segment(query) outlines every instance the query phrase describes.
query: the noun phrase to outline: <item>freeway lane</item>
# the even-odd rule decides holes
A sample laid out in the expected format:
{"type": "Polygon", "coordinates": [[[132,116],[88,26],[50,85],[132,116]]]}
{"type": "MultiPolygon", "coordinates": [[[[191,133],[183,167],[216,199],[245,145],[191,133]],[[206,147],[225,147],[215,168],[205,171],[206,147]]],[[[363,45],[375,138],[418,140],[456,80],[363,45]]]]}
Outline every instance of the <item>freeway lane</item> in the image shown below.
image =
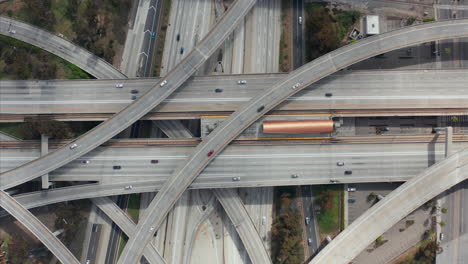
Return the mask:
{"type": "Polygon", "coordinates": [[[330,263],[343,264],[348,263],[370,244],[376,238],[395,224],[401,219],[435,196],[462,181],[468,177],[468,150],[465,149],[452,155],[448,158],[432,166],[396,189],[379,202],[364,213],[334,239],[322,250],[318,254],[310,263],[315,264],[330,263]]]}
{"type": "Polygon", "coordinates": [[[21,21],[8,17],[0,16],[0,34],[20,40],[43,49],[74,64],[85,71],[97,78],[104,79],[119,79],[126,78],[126,76],[115,68],[109,63],[93,54],[69,41],[54,34],[21,21]],[[10,33],[11,29],[17,32],[15,33],[10,33]]]}
{"type": "MultiPolygon", "coordinates": [[[[283,111],[294,110],[379,109],[461,108],[465,108],[468,103],[468,70],[426,70],[396,71],[361,71],[336,73],[308,87],[287,99],[274,109],[283,111]],[[333,93],[332,97],[325,97],[326,92],[333,93]]],[[[120,111],[131,102],[131,90],[136,89],[142,94],[148,91],[158,81],[154,79],[127,79],[129,80],[35,81],[0,81],[0,115],[9,114],[61,114],[114,113],[120,111]],[[114,88],[117,83],[123,83],[123,88],[114,88]]],[[[150,111],[154,113],[180,113],[234,111],[257,94],[267,89],[286,75],[282,74],[249,74],[246,75],[192,77],[156,108],[150,111]],[[237,85],[239,79],[248,80],[246,85],[237,85]],[[222,89],[223,93],[215,93],[216,88],[222,89]]]]}
{"type": "Polygon", "coordinates": [[[76,258],[51,231],[43,224],[31,213],[19,203],[5,192],[0,190],[0,206],[14,217],[23,225],[43,243],[57,258],[57,259],[63,263],[74,263],[79,264],[80,262],[76,258]]]}
{"type": "Polygon", "coordinates": [[[0,189],[7,189],[35,178],[51,171],[79,157],[95,148],[123,130],[128,127],[147,113],[154,108],[165,99],[192,75],[196,71],[227,37],[248,12],[255,3],[255,0],[237,0],[223,18],[213,29],[185,59],[163,79],[168,82],[162,87],[160,87],[161,82],[157,83],[154,87],[134,102],[115,115],[71,143],[34,161],[0,175],[0,189]],[[76,144],[76,148],[71,149],[72,144],[76,144]]]}
{"type": "MultiPolygon", "coordinates": [[[[444,144],[420,143],[394,143],[392,144],[371,144],[287,145],[265,146],[245,145],[231,145],[210,164],[191,185],[191,188],[206,188],[215,187],[219,188],[290,185],[305,184],[328,184],[332,178],[344,182],[361,182],[402,181],[411,178],[434,162],[440,160],[444,154],[444,144]],[[345,175],[344,170],[353,170],[353,175],[345,175]],[[336,162],[344,162],[345,166],[336,166],[336,162]],[[240,177],[241,181],[233,181],[231,177],[240,177]],[[292,174],[297,174],[299,178],[291,178],[292,174]]],[[[152,188],[159,189],[164,181],[170,176],[172,171],[193,151],[194,147],[162,146],[146,147],[123,147],[99,148],[61,168],[50,173],[50,180],[55,181],[99,181],[102,187],[111,184],[152,183],[152,188]],[[121,166],[120,170],[112,169],[115,165],[121,166]],[[152,159],[158,160],[157,164],[150,163],[152,159]],[[88,160],[88,165],[82,162],[88,160]]],[[[15,149],[3,148],[0,157],[2,171],[19,166],[39,156],[39,150],[29,148],[15,149]]],[[[454,144],[454,148],[459,149],[468,146],[467,142],[454,144]]]]}
{"type": "Polygon", "coordinates": [[[148,213],[140,220],[137,226],[135,235],[130,239],[121,256],[118,263],[133,263],[141,257],[142,252],[141,245],[146,245],[151,237],[150,227],[158,228],[174,204],[180,197],[184,191],[216,156],[236,137],[245,129],[259,118],[290,96],[307,86],[341,69],[375,55],[408,46],[439,39],[463,37],[468,36],[468,20],[453,20],[455,21],[438,22],[413,26],[374,36],[358,41],[321,57],[288,74],[285,78],[270,89],[253,98],[222,123],[206,138],[198,146],[184,163],[174,171],[172,175],[165,183],[147,209],[148,213]],[[297,89],[291,88],[300,84],[297,89]]]}

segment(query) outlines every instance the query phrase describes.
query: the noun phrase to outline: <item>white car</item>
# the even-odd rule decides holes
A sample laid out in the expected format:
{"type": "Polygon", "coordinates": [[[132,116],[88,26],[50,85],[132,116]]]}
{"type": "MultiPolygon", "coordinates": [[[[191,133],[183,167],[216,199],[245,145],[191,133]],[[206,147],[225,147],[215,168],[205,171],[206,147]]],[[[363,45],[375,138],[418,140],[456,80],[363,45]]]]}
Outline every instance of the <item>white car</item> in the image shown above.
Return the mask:
{"type": "Polygon", "coordinates": [[[117,84],[114,86],[117,88],[123,88],[123,84],[121,83],[117,84]]]}
{"type": "Polygon", "coordinates": [[[9,30],[9,33],[14,34],[16,34],[16,30],[9,30]]]}
{"type": "Polygon", "coordinates": [[[301,24],[302,24],[303,20],[304,19],[300,16],[299,18],[298,16],[298,23],[301,24]]]}
{"type": "Polygon", "coordinates": [[[336,165],[339,166],[344,166],[344,162],[337,162],[336,165]]]}
{"type": "Polygon", "coordinates": [[[267,221],[266,216],[263,216],[262,219],[262,225],[265,225],[266,223],[266,219],[267,221]]]}
{"type": "Polygon", "coordinates": [[[296,83],[296,84],[292,86],[292,89],[296,89],[300,87],[301,84],[300,83],[296,83]]]}
{"type": "Polygon", "coordinates": [[[234,177],[233,176],[232,181],[240,181],[240,177],[234,177]]]}
{"type": "Polygon", "coordinates": [[[247,83],[247,81],[245,80],[239,80],[238,83],[239,85],[243,85],[247,83]]]}
{"type": "Polygon", "coordinates": [[[88,160],[83,160],[82,163],[84,164],[88,164],[91,162],[88,160]]]}
{"type": "Polygon", "coordinates": [[[123,188],[126,190],[130,190],[134,187],[132,185],[128,185],[123,188]]]}
{"type": "Polygon", "coordinates": [[[354,187],[348,187],[347,190],[349,192],[355,192],[356,190],[356,188],[354,187]]]}
{"type": "Polygon", "coordinates": [[[300,177],[296,174],[292,174],[291,177],[293,178],[297,178],[300,177]]]}
{"type": "Polygon", "coordinates": [[[150,231],[152,231],[156,228],[152,227],[151,226],[150,231]]]}
{"type": "Polygon", "coordinates": [[[167,84],[167,80],[163,80],[165,81],[161,82],[160,87],[162,87],[167,84]]]}
{"type": "Polygon", "coordinates": [[[70,149],[75,149],[77,146],[77,144],[74,144],[70,146],[70,149]]]}

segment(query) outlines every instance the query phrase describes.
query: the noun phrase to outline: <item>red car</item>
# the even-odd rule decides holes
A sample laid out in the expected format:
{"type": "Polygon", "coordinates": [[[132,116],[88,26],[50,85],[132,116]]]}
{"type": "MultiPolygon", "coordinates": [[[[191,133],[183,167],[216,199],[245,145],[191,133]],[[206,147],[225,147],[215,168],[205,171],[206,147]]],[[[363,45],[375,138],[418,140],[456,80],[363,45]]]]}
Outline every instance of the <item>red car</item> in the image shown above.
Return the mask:
{"type": "Polygon", "coordinates": [[[208,157],[212,156],[212,155],[214,152],[214,150],[210,150],[212,151],[209,151],[207,155],[208,157]]]}

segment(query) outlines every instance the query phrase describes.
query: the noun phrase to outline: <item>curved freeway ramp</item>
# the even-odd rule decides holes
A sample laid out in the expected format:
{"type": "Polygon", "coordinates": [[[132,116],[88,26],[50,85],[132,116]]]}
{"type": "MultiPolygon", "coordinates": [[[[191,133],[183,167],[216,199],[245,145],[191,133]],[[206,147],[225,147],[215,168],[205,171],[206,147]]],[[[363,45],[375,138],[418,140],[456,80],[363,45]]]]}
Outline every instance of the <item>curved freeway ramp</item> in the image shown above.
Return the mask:
{"type": "Polygon", "coordinates": [[[144,94],[137,100],[109,119],[69,144],[53,152],[38,159],[13,170],[11,170],[0,175],[0,189],[4,190],[28,181],[45,174],[79,157],[97,147],[128,127],[158,105],[170,95],[192,75],[224,41],[253,6],[256,0],[237,0],[231,7],[226,14],[221,20],[188,56],[150,90],[144,94]]]}
{"type": "Polygon", "coordinates": [[[2,16],[0,16],[0,34],[19,40],[43,49],[49,52],[74,64],[98,79],[122,79],[127,77],[109,63],[86,50],[67,40],[52,33],[13,18],[2,16]]]}
{"type": "Polygon", "coordinates": [[[266,249],[247,211],[235,190],[228,188],[230,189],[213,189],[216,196],[222,205],[237,231],[247,251],[251,261],[254,264],[263,264],[272,263],[266,249]]]}
{"type": "Polygon", "coordinates": [[[57,237],[53,235],[51,231],[44,225],[32,214],[14,199],[6,193],[4,191],[0,191],[0,206],[18,220],[22,224],[44,244],[57,258],[60,262],[65,263],[74,263],[78,264],[80,263],[70,251],[63,244],[57,237]]]}
{"type": "Polygon", "coordinates": [[[236,137],[250,125],[270,110],[295,93],[317,81],[337,71],[362,60],[393,50],[434,40],[464,37],[468,37],[468,20],[454,20],[418,25],[370,37],[336,50],[317,59],[288,74],[285,78],[269,89],[253,98],[219,126],[201,143],[183,164],[174,171],[172,176],[162,187],[147,209],[148,213],[139,221],[134,236],[130,239],[121,256],[118,263],[133,263],[141,257],[142,251],[141,245],[147,244],[152,234],[148,229],[152,226],[158,228],[174,204],[190,184],[204,169],[211,161],[219,153],[236,137]]]}
{"type": "Polygon", "coordinates": [[[343,264],[350,263],[354,258],[380,235],[397,223],[401,219],[437,195],[464,180],[468,177],[468,150],[464,150],[456,153],[448,158],[432,166],[396,189],[358,218],[342,232],[329,244],[313,258],[310,264],[315,264],[330,263],[343,264]]]}
{"type": "MultiPolygon", "coordinates": [[[[93,203],[109,217],[129,238],[134,231],[136,225],[130,217],[108,197],[100,197],[92,199],[93,203]]],[[[147,260],[152,264],[165,264],[165,261],[155,247],[149,242],[144,250],[144,255],[147,260]]]]}

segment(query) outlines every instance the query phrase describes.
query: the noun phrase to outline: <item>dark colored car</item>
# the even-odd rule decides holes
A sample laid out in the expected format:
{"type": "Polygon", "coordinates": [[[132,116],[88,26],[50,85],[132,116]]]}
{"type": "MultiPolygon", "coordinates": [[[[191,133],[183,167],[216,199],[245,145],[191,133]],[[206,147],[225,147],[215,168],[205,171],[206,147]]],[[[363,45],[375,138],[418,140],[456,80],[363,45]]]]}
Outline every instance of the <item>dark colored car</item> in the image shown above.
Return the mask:
{"type": "Polygon", "coordinates": [[[179,41],[180,39],[180,33],[178,33],[176,37],[176,41],[179,41]]]}
{"type": "Polygon", "coordinates": [[[219,88],[216,88],[215,91],[217,93],[219,93],[223,92],[223,89],[219,88]]]}
{"type": "Polygon", "coordinates": [[[113,166],[113,169],[116,170],[120,170],[121,168],[121,166],[120,165],[117,165],[113,166]]]}
{"type": "Polygon", "coordinates": [[[265,107],[263,106],[262,106],[258,108],[257,111],[258,112],[259,112],[263,111],[265,107]]]}
{"type": "Polygon", "coordinates": [[[354,199],[348,199],[348,203],[352,203],[351,204],[356,202],[356,200],[354,199]]]}
{"type": "Polygon", "coordinates": [[[151,160],[151,164],[157,164],[160,162],[157,160],[151,160]]]}
{"type": "Polygon", "coordinates": [[[207,155],[209,157],[211,157],[213,155],[214,151],[215,150],[210,150],[207,155]]]}
{"type": "Polygon", "coordinates": [[[132,92],[130,93],[134,94],[138,94],[138,90],[134,89],[130,91],[132,92]]]}
{"type": "Polygon", "coordinates": [[[331,93],[325,93],[325,96],[327,97],[331,97],[334,95],[331,93]]]}
{"type": "Polygon", "coordinates": [[[132,96],[131,98],[132,100],[136,100],[137,97],[136,96],[132,96]]]}
{"type": "Polygon", "coordinates": [[[351,170],[347,170],[343,173],[346,175],[352,175],[352,171],[351,170]]]}
{"type": "Polygon", "coordinates": [[[180,54],[183,54],[184,53],[184,49],[185,48],[181,47],[180,52],[180,54]]]}

